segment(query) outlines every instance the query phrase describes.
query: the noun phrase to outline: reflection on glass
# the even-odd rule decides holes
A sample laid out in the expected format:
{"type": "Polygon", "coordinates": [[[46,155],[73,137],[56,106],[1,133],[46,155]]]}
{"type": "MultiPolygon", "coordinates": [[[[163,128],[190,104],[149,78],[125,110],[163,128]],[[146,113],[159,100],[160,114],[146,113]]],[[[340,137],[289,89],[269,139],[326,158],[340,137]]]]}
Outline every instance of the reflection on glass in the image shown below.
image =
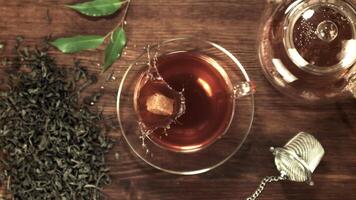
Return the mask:
{"type": "Polygon", "coordinates": [[[297,80],[298,78],[293,75],[286,67],[282,62],[280,59],[272,59],[272,61],[278,72],[283,78],[287,83],[291,83],[297,80]]]}

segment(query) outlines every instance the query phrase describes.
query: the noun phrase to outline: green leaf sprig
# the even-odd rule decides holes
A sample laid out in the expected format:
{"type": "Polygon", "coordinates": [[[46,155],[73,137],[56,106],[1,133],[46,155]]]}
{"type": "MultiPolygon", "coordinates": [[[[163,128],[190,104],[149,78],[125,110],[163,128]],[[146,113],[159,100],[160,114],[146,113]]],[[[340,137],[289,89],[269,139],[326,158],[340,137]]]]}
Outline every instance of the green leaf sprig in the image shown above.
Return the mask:
{"type": "Polygon", "coordinates": [[[86,50],[95,49],[102,45],[106,40],[109,40],[107,46],[105,50],[105,54],[104,63],[102,66],[102,71],[104,72],[109,69],[114,62],[121,57],[122,52],[125,47],[127,42],[127,38],[124,29],[125,21],[128,11],[131,0],[121,1],[123,0],[90,0],[92,1],[66,6],[75,10],[80,13],[89,16],[95,17],[99,17],[111,15],[118,11],[126,3],[126,8],[124,12],[123,17],[116,27],[105,36],[99,35],[80,35],[72,37],[59,38],[49,43],[54,46],[62,52],[65,53],[74,53],[86,50]]]}

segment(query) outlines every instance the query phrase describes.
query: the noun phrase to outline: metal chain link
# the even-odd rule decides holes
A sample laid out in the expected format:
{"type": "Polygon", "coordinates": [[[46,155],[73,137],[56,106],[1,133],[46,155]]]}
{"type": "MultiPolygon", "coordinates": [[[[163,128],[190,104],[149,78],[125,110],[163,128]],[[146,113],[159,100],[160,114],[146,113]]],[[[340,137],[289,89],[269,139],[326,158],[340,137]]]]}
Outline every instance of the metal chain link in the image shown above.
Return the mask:
{"type": "Polygon", "coordinates": [[[287,177],[283,175],[279,175],[281,176],[268,176],[263,179],[260,184],[256,190],[251,196],[246,199],[247,200],[256,200],[260,194],[261,194],[265,187],[267,183],[282,181],[287,179],[287,177]]]}

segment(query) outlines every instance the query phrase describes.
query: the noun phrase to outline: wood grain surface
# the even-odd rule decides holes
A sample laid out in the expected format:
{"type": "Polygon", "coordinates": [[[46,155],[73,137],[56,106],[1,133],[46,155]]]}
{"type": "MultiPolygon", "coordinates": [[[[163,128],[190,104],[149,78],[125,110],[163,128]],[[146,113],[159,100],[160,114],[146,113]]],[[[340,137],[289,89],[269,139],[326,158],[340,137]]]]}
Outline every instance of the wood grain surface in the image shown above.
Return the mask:
{"type": "MultiPolygon", "coordinates": [[[[215,41],[228,49],[239,58],[251,77],[257,84],[255,121],[250,135],[240,151],[221,167],[202,175],[190,176],[171,175],[151,168],[134,155],[118,132],[113,134],[120,142],[114,149],[120,153],[120,161],[109,159],[113,181],[111,185],[105,189],[108,199],[179,200],[215,199],[230,200],[243,199],[253,192],[263,176],[277,174],[273,161],[273,157],[268,150],[270,146],[281,146],[299,131],[306,131],[314,134],[321,142],[326,150],[326,154],[313,176],[316,185],[312,187],[305,184],[287,182],[270,184],[260,199],[281,200],[305,200],[340,199],[351,200],[356,199],[356,101],[350,100],[330,105],[316,106],[304,106],[296,103],[278,93],[267,81],[262,74],[256,51],[259,24],[265,5],[264,0],[133,0],[128,17],[127,33],[129,41],[125,56],[113,66],[116,81],[113,87],[109,87],[106,92],[115,94],[119,81],[130,61],[140,53],[145,45],[155,43],[162,40],[182,36],[191,35],[215,41]]],[[[120,14],[101,19],[87,18],[62,6],[69,3],[79,2],[79,0],[0,0],[0,40],[6,43],[7,49],[0,51],[1,56],[9,56],[16,35],[23,35],[28,45],[40,44],[43,38],[50,34],[54,37],[70,36],[76,34],[106,34],[120,19],[120,14]]],[[[98,65],[102,60],[103,48],[98,50],[71,55],[64,55],[54,50],[52,52],[59,64],[70,65],[74,58],[79,58],[92,72],[100,72],[98,65]]],[[[108,111],[115,115],[115,98],[109,98],[105,101],[108,111]]]]}

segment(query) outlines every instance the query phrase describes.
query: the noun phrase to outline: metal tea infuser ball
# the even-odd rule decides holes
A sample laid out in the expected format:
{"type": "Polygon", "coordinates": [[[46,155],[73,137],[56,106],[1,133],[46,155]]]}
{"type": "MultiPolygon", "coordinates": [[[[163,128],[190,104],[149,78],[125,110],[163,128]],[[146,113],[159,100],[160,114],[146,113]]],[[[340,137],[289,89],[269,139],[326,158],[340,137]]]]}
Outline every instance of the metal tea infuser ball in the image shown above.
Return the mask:
{"type": "Polygon", "coordinates": [[[277,168],[280,173],[280,176],[268,176],[264,178],[256,191],[249,197],[245,200],[253,200],[257,199],[264,189],[267,183],[276,182],[286,180],[297,182],[304,182],[310,185],[315,185],[311,178],[312,174],[320,162],[325,153],[324,149],[318,140],[313,136],[309,134],[304,132],[300,132],[287,143],[284,147],[278,148],[271,147],[270,149],[275,157],[275,164],[277,168]]]}

